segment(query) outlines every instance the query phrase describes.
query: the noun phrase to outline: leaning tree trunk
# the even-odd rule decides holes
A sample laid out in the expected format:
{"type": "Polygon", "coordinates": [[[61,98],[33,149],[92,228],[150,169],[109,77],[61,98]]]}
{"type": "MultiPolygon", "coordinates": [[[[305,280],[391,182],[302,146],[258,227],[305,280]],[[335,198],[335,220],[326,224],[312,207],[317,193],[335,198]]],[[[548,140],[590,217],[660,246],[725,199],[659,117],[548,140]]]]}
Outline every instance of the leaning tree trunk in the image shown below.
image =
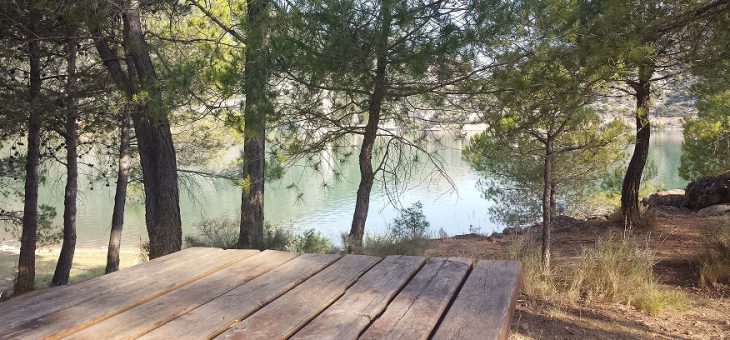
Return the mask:
{"type": "Polygon", "coordinates": [[[246,98],[244,112],[244,154],[241,214],[239,237],[237,247],[242,248],[259,248],[263,247],[265,167],[265,142],[267,113],[272,109],[267,97],[269,33],[267,21],[269,0],[253,0],[248,2],[248,19],[246,53],[246,60],[244,74],[244,89],[246,98]]]}
{"type": "Polygon", "coordinates": [[[26,166],[24,194],[24,211],[22,221],[21,247],[18,264],[18,272],[14,287],[15,294],[22,294],[32,290],[35,282],[35,257],[38,217],[38,190],[40,179],[40,157],[41,112],[38,102],[40,95],[41,87],[40,44],[39,39],[31,39],[28,44],[30,67],[30,84],[29,89],[30,111],[28,121],[26,166]]]}
{"type": "Polygon", "coordinates": [[[63,243],[52,281],[53,286],[68,284],[70,272],[73,261],[77,237],[76,230],[77,197],[78,181],[78,168],[77,161],[78,157],[77,142],[77,113],[75,100],[76,64],[77,49],[75,40],[71,40],[67,45],[66,51],[67,55],[66,116],[64,137],[66,145],[66,160],[67,180],[64,193],[63,238],[63,243]]]}
{"type": "Polygon", "coordinates": [[[182,244],[182,236],[176,158],[169,121],[150,55],[147,49],[141,24],[140,0],[131,0],[123,16],[125,31],[125,47],[133,60],[137,78],[139,79],[140,89],[149,96],[144,104],[144,109],[135,113],[132,118],[136,134],[143,176],[145,197],[145,217],[150,243],[150,259],[180,251],[182,244]]]}
{"type": "MultiPolygon", "coordinates": [[[[127,187],[131,162],[130,147],[130,117],[129,113],[125,111],[120,121],[120,145],[118,161],[118,169],[115,195],[110,236],[105,273],[110,273],[119,270],[119,257],[122,233],[124,221],[124,215],[127,191],[127,187]]],[[[133,105],[130,101],[129,105],[133,105]]]]}
{"type": "Polygon", "coordinates": [[[621,204],[621,208],[624,221],[624,227],[629,230],[634,226],[641,223],[641,217],[639,207],[639,193],[642,175],[645,166],[648,158],[650,138],[651,133],[650,129],[649,106],[651,78],[654,70],[648,66],[641,66],[639,81],[632,85],[635,92],[636,104],[635,118],[636,120],[636,139],[634,151],[625,175],[622,187],[621,204]]]}
{"type": "Polygon", "coordinates": [[[348,252],[362,248],[362,244],[369,207],[369,202],[375,175],[372,164],[372,154],[377,135],[382,105],[385,97],[386,87],[387,47],[387,40],[390,33],[390,27],[391,15],[388,7],[384,1],[381,7],[380,17],[382,30],[375,49],[376,55],[376,66],[373,91],[371,95],[368,110],[368,119],[363,136],[363,140],[359,156],[360,181],[357,192],[356,201],[350,232],[348,236],[347,245],[348,252]]]}
{"type": "Polygon", "coordinates": [[[545,146],[545,150],[543,174],[543,185],[542,208],[542,259],[543,271],[548,275],[550,271],[550,241],[551,233],[552,203],[553,192],[552,177],[552,137],[548,136],[545,146]]]}

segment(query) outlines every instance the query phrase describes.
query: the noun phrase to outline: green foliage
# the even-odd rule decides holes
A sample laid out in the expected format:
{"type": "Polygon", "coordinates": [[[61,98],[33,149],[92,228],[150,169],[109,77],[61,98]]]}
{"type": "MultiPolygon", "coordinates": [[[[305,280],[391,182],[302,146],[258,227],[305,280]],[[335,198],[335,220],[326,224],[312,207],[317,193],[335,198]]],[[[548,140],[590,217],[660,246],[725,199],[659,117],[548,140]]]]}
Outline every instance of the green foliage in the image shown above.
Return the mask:
{"type": "MultiPolygon", "coordinates": [[[[299,253],[333,253],[339,251],[331,241],[313,229],[308,229],[298,234],[292,227],[286,227],[276,226],[266,223],[264,229],[263,249],[271,249],[287,251],[299,253]]],[[[228,219],[205,219],[196,225],[199,235],[195,236],[189,235],[185,237],[186,243],[190,246],[214,247],[226,249],[236,248],[239,234],[239,227],[236,222],[228,219]]]]}
{"type": "MultiPolygon", "coordinates": [[[[383,234],[366,234],[364,240],[362,249],[355,249],[355,252],[374,256],[403,255],[409,255],[422,256],[427,248],[430,237],[430,224],[426,219],[422,212],[422,203],[418,201],[408,208],[401,210],[399,214],[389,226],[387,233],[383,234]]],[[[347,240],[347,236],[343,234],[343,240],[347,240]]]]}
{"type": "Polygon", "coordinates": [[[681,177],[690,181],[706,176],[716,175],[730,171],[730,88],[715,94],[707,96],[698,102],[698,117],[685,119],[684,128],[684,142],[682,146],[682,156],[679,171],[681,177]]]}
{"type": "MultiPolygon", "coordinates": [[[[504,123],[497,123],[484,132],[473,137],[463,152],[465,160],[484,177],[479,183],[485,198],[497,204],[488,207],[494,220],[509,225],[525,225],[539,219],[541,212],[541,194],[543,187],[544,145],[528,130],[504,131],[504,123]]],[[[598,184],[604,178],[606,171],[622,158],[625,145],[627,128],[623,124],[616,122],[602,124],[597,114],[583,110],[570,120],[572,122],[556,140],[556,149],[572,149],[553,156],[552,177],[558,191],[558,210],[579,215],[590,208],[586,206],[586,199],[600,191],[598,184]]],[[[512,114],[511,118],[519,120],[518,116],[512,114]]]]}
{"type": "MultiPolygon", "coordinates": [[[[580,210],[599,212],[597,211],[610,212],[620,208],[621,191],[628,160],[614,165],[612,169],[605,172],[599,180],[598,186],[593,188],[583,200],[581,204],[580,210]]],[[[648,161],[642,174],[639,194],[639,198],[646,197],[664,189],[662,184],[656,181],[658,174],[658,169],[656,165],[653,161],[648,161]]],[[[623,218],[617,215],[620,221],[623,218]]]]}

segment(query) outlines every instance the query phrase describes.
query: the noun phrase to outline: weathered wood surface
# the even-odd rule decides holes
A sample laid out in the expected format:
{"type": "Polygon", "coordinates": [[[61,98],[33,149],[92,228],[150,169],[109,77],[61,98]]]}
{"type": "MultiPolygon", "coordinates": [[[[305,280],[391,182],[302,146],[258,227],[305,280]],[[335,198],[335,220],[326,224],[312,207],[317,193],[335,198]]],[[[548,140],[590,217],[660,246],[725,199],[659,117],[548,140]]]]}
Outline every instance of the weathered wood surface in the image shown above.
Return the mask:
{"type": "Polygon", "coordinates": [[[378,257],[358,255],[347,255],[310,279],[301,284],[222,334],[219,338],[230,339],[283,339],[289,337],[345,293],[347,288],[379,261],[378,257]]]}
{"type": "Polygon", "coordinates": [[[212,338],[321,339],[428,339],[504,339],[508,336],[510,323],[520,284],[520,263],[505,261],[481,261],[472,266],[472,260],[392,256],[384,259],[362,255],[309,254],[299,255],[277,251],[227,250],[192,248],[127,269],[79,284],[51,289],[0,304],[0,338],[147,339],[208,339],[212,338]]]}
{"type": "Polygon", "coordinates": [[[434,335],[433,339],[505,339],[509,334],[511,319],[519,291],[521,280],[521,263],[514,261],[479,261],[464,284],[457,297],[434,335]]]}
{"type": "Polygon", "coordinates": [[[233,265],[171,292],[160,297],[136,306],[122,313],[74,334],[69,338],[76,339],[128,339],[138,337],[145,334],[187,312],[194,309],[243,284],[293,259],[297,256],[291,253],[267,250],[255,256],[250,257],[233,265]]]}
{"type": "Polygon", "coordinates": [[[439,259],[435,258],[428,260],[424,266],[392,302],[381,316],[372,323],[361,337],[361,339],[427,339],[437,324],[470,268],[471,260],[463,259],[439,259]]]}
{"type": "Polygon", "coordinates": [[[224,331],[230,326],[252,314],[264,305],[279,297],[291,289],[339,259],[338,255],[327,255],[305,254],[221,296],[145,335],[141,339],[198,339],[214,337],[224,331]]]}
{"type": "Polygon", "coordinates": [[[259,252],[254,250],[227,250],[219,252],[205,253],[200,257],[190,259],[184,262],[170,262],[176,265],[174,271],[161,270],[156,272],[147,272],[143,280],[136,281],[135,284],[124,285],[121,289],[115,289],[105,294],[50,314],[45,314],[39,318],[28,314],[26,321],[16,324],[0,333],[0,339],[23,338],[55,338],[67,335],[122,312],[139,304],[150,300],[177,288],[199,279],[259,252]]]}
{"type": "Polygon", "coordinates": [[[29,296],[20,296],[0,304],[0,334],[6,332],[8,328],[17,323],[28,320],[29,316],[37,317],[49,314],[108,293],[145,280],[148,273],[169,273],[183,267],[187,261],[194,258],[208,256],[220,253],[224,250],[209,248],[189,248],[180,252],[159,258],[116,272],[76,284],[44,290],[29,296]]]}
{"type": "Polygon", "coordinates": [[[408,256],[389,256],[379,263],[364,275],[335,303],[328,308],[296,334],[292,339],[356,339],[359,335],[385,308],[388,304],[422,266],[426,260],[422,257],[408,256]]]}

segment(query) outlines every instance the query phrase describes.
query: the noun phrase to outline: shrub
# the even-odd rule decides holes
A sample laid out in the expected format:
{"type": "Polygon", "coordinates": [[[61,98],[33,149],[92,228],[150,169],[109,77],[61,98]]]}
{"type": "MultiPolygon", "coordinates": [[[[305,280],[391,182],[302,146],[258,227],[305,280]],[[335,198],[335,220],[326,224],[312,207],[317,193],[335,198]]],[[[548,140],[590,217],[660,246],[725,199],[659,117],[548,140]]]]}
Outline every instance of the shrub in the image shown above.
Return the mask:
{"type": "Polygon", "coordinates": [[[204,219],[195,226],[199,233],[198,236],[189,235],[185,237],[187,244],[192,247],[211,247],[227,249],[236,247],[239,233],[238,226],[233,220],[225,219],[204,219]]]}
{"type": "Polygon", "coordinates": [[[706,288],[709,286],[716,286],[720,282],[730,282],[730,219],[727,218],[707,225],[704,232],[710,246],[702,261],[700,272],[700,283],[701,287],[706,288]]]}
{"type": "MultiPolygon", "coordinates": [[[[420,256],[424,254],[430,240],[429,233],[430,224],[427,220],[422,212],[422,204],[420,201],[413,204],[412,206],[402,210],[389,226],[387,234],[371,234],[365,235],[362,249],[353,249],[357,253],[383,257],[390,255],[413,255],[420,256]]],[[[343,235],[343,242],[347,243],[347,235],[343,235]]]]}
{"type": "MultiPolygon", "coordinates": [[[[266,223],[264,229],[262,248],[267,249],[281,250],[300,253],[330,253],[339,251],[331,241],[313,229],[308,229],[301,233],[296,233],[293,227],[286,227],[276,226],[266,223]]],[[[195,225],[200,234],[196,236],[185,236],[186,242],[189,246],[195,246],[214,247],[227,249],[236,247],[239,234],[239,224],[229,219],[220,219],[216,220],[206,219],[195,225]]]]}

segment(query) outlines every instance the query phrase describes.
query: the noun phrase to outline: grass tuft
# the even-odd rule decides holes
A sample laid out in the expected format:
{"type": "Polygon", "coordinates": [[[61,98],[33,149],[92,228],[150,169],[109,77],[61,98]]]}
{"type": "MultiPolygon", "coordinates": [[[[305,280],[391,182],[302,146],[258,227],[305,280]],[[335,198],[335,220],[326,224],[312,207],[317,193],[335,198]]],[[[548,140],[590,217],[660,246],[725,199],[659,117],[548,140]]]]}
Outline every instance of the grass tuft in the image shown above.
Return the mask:
{"type": "Polygon", "coordinates": [[[730,282],[730,218],[725,218],[714,223],[706,225],[704,233],[711,246],[703,257],[700,272],[700,285],[702,288],[715,287],[722,282],[726,283],[730,282]]]}

